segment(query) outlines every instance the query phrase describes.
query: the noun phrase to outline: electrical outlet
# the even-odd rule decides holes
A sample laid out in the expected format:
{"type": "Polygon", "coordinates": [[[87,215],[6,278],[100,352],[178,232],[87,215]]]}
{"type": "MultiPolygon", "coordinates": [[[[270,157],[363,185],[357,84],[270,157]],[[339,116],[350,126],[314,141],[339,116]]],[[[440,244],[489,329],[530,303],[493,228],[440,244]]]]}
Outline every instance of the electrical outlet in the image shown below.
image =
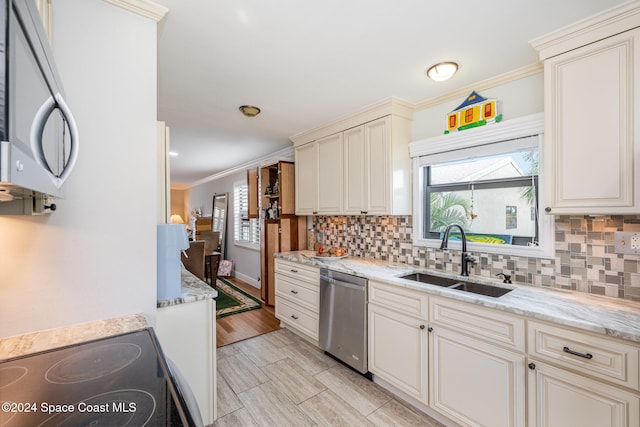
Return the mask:
{"type": "Polygon", "coordinates": [[[614,241],[615,253],[622,254],[640,254],[640,232],[614,232],[614,241]]]}

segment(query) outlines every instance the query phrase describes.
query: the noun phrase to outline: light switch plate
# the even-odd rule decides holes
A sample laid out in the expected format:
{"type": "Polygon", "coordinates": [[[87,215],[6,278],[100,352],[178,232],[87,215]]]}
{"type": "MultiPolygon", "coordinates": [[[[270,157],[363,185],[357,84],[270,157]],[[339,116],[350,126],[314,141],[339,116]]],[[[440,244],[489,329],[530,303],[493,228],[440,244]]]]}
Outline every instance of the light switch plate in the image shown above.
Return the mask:
{"type": "Polygon", "coordinates": [[[614,237],[615,253],[622,254],[640,254],[640,232],[615,232],[614,237]]]}

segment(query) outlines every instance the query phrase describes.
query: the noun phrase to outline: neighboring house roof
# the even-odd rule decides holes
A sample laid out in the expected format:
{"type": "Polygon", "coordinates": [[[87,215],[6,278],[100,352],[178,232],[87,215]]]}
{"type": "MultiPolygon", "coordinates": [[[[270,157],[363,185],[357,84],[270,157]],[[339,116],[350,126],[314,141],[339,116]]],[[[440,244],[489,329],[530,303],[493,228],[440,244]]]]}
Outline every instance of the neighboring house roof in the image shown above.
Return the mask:
{"type": "Polygon", "coordinates": [[[472,162],[456,163],[434,167],[434,181],[436,178],[438,183],[477,181],[484,179],[501,178],[506,177],[521,176],[526,175],[513,159],[511,156],[499,158],[489,158],[477,160],[472,162]]]}

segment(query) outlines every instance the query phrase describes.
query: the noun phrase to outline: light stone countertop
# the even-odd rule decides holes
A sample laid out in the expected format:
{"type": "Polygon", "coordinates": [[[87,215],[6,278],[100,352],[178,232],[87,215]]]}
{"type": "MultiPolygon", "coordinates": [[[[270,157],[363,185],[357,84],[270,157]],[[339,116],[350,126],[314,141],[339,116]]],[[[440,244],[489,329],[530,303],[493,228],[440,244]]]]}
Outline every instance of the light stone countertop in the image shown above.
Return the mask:
{"type": "Polygon", "coordinates": [[[640,303],[619,299],[577,292],[541,288],[525,285],[503,285],[500,280],[479,276],[466,277],[447,274],[410,265],[355,257],[349,257],[334,261],[315,260],[313,251],[297,251],[274,254],[276,258],[321,268],[325,267],[337,271],[385,283],[425,292],[487,307],[535,319],[547,321],[584,330],[640,343],[640,303]],[[416,272],[422,272],[445,277],[453,277],[462,281],[473,281],[501,287],[508,287],[514,290],[498,298],[495,298],[418,282],[397,277],[416,272]]]}
{"type": "Polygon", "coordinates": [[[206,283],[195,276],[184,268],[181,268],[181,290],[182,292],[180,296],[172,299],[157,301],[157,308],[161,308],[181,304],[204,300],[210,298],[215,298],[219,295],[217,291],[206,283]]]}
{"type": "Polygon", "coordinates": [[[89,341],[109,336],[117,335],[140,330],[147,328],[149,325],[145,316],[138,314],[89,322],[45,330],[22,335],[0,339],[0,361],[7,359],[89,341]]]}

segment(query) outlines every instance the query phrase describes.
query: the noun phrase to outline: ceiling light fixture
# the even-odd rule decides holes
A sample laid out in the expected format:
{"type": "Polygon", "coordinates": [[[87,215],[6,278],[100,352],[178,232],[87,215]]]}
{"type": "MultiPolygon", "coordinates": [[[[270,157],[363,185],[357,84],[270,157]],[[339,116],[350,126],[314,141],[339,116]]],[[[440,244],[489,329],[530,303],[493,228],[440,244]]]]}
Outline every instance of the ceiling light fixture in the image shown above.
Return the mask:
{"type": "Polygon", "coordinates": [[[454,62],[442,62],[429,67],[426,72],[427,76],[434,81],[439,82],[447,80],[453,76],[457,72],[458,68],[458,64],[454,62]]]}
{"type": "Polygon", "coordinates": [[[239,109],[245,116],[250,117],[254,117],[258,115],[261,111],[260,108],[250,105],[243,105],[239,107],[239,109]]]}

